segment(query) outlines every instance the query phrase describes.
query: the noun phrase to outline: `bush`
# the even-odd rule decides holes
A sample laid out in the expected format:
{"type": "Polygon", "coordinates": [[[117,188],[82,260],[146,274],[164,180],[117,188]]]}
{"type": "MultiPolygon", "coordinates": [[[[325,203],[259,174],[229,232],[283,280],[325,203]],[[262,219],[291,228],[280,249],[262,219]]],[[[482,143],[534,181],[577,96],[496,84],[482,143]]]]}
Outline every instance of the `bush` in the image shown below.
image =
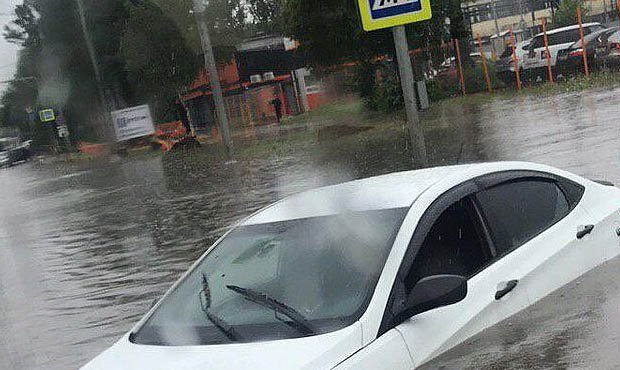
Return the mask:
{"type": "MultiPolygon", "coordinates": [[[[427,82],[427,89],[430,101],[434,102],[459,95],[461,94],[460,80],[457,72],[449,74],[441,75],[427,82]]],[[[482,64],[465,65],[463,68],[464,81],[466,89],[466,93],[470,94],[487,91],[486,81],[482,64]]],[[[494,63],[488,62],[487,66],[492,88],[495,89],[502,88],[503,85],[496,75],[494,63]]]]}
{"type": "Polygon", "coordinates": [[[395,77],[390,77],[383,80],[381,84],[375,86],[371,95],[365,98],[366,107],[371,110],[389,113],[402,109],[405,106],[400,83],[395,77]]]}
{"type": "MultiPolygon", "coordinates": [[[[395,74],[384,75],[381,84],[375,84],[373,89],[365,96],[361,95],[367,109],[377,111],[389,113],[402,109],[404,106],[404,102],[400,83],[395,74]]],[[[452,97],[461,95],[460,80],[456,71],[453,70],[427,81],[427,91],[430,102],[435,102],[452,97]]],[[[486,81],[483,68],[481,63],[471,63],[463,66],[464,81],[467,93],[470,94],[487,91],[486,81]]],[[[496,76],[494,63],[488,61],[487,66],[492,88],[496,89],[504,87],[503,83],[496,76]]]]}
{"type": "Polygon", "coordinates": [[[435,102],[455,96],[459,94],[460,90],[458,80],[447,76],[441,76],[427,81],[427,91],[430,102],[435,102]]]}

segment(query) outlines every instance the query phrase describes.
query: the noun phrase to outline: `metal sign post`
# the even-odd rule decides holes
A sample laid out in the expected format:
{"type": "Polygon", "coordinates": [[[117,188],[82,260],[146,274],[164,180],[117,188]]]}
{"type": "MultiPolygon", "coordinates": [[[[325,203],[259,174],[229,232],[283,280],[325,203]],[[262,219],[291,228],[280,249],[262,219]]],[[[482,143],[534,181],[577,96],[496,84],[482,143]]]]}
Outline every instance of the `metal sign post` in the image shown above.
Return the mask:
{"type": "Polygon", "coordinates": [[[397,26],[392,29],[398,63],[400,77],[405,107],[412,147],[414,163],[422,167],[428,166],[428,162],[424,137],[423,132],[419,125],[420,124],[418,115],[416,97],[413,84],[414,80],[413,72],[408,50],[405,28],[402,26],[397,26]]]}
{"type": "Polygon", "coordinates": [[[427,20],[432,18],[430,0],[358,0],[363,29],[369,31],[386,28],[392,28],[399,73],[404,100],[411,141],[413,148],[413,159],[415,164],[421,167],[429,166],[423,132],[419,125],[416,97],[414,89],[414,77],[404,24],[427,20]]]}

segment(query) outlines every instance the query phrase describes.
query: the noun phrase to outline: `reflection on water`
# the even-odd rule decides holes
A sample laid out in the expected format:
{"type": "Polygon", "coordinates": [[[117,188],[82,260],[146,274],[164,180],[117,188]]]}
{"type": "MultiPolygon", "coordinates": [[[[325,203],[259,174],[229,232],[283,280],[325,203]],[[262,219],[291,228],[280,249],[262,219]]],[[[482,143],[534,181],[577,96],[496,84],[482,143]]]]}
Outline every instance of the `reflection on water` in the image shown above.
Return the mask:
{"type": "MultiPolygon", "coordinates": [[[[155,158],[126,160],[113,164],[40,165],[30,164],[0,171],[0,334],[0,369],[64,369],[77,367],[111,344],[132,326],[147,309],[152,299],[161,295],[170,285],[229,225],[283,196],[307,189],[357,178],[411,169],[403,136],[391,143],[349,140],[346,145],[315,145],[293,157],[268,157],[240,161],[233,165],[155,158]]],[[[431,161],[437,165],[486,160],[529,160],[553,165],[584,175],[620,183],[620,172],[615,168],[620,142],[616,121],[620,107],[612,103],[620,93],[616,90],[558,96],[549,98],[523,97],[472,106],[446,105],[437,115],[424,117],[431,161]]]]}

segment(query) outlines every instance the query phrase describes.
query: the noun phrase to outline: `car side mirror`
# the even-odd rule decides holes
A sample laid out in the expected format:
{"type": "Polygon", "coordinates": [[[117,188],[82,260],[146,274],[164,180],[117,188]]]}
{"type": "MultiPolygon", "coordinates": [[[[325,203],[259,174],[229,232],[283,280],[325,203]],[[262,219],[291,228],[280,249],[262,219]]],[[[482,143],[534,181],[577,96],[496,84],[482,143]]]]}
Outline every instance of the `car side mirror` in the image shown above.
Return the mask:
{"type": "Polygon", "coordinates": [[[409,317],[441,307],[451,305],[461,301],[467,296],[467,278],[457,275],[435,275],[423,278],[414,286],[407,298],[406,307],[406,311],[409,317]]]}

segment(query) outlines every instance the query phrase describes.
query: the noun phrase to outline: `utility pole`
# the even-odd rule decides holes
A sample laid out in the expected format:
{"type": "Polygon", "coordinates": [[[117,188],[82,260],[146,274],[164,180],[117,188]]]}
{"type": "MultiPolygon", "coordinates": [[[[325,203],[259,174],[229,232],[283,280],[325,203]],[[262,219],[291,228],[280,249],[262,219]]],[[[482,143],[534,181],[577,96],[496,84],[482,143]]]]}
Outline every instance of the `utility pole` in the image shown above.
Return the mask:
{"type": "Polygon", "coordinates": [[[104,125],[109,139],[113,139],[115,135],[112,127],[111,126],[112,122],[108,119],[110,112],[114,107],[109,106],[105,95],[100,69],[97,60],[96,54],[92,40],[88,31],[83,3],[82,0],[75,0],[77,5],[80,22],[83,35],[87,48],[95,76],[99,98],[102,109],[104,112],[104,122],[108,123],[104,125]]]}
{"type": "Polygon", "coordinates": [[[519,26],[521,30],[521,31],[525,32],[527,27],[524,14],[525,12],[523,5],[523,0],[518,0],[518,9],[520,16],[520,21],[519,26]]]}
{"type": "Polygon", "coordinates": [[[205,21],[205,15],[206,9],[205,0],[193,0],[195,18],[199,29],[204,57],[205,67],[209,75],[211,89],[216,110],[216,115],[219,121],[221,131],[228,155],[232,155],[233,146],[230,133],[226,111],[216,63],[210,39],[208,27],[205,21]]]}
{"type": "Polygon", "coordinates": [[[610,21],[610,19],[607,5],[608,5],[606,0],[603,1],[604,6],[605,22],[606,25],[609,25],[610,21]]]}
{"type": "MultiPolygon", "coordinates": [[[[496,30],[497,40],[500,40],[500,29],[499,25],[498,20],[496,5],[496,0],[491,0],[490,4],[494,21],[495,29],[496,30]]],[[[490,41],[492,45],[493,51],[493,55],[494,61],[497,57],[497,48],[496,44],[497,42],[491,38],[490,37],[490,41]]],[[[503,45],[503,40],[502,43],[503,45]]]]}
{"type": "Polygon", "coordinates": [[[405,29],[405,26],[399,25],[392,28],[393,35],[397,59],[401,84],[402,87],[406,113],[411,140],[414,163],[420,167],[428,167],[428,162],[425,142],[418,115],[416,97],[413,85],[414,79],[411,61],[408,51],[408,46],[405,29]]]}
{"type": "Polygon", "coordinates": [[[492,12],[494,20],[494,23],[496,31],[498,38],[500,37],[500,27],[499,27],[497,11],[496,6],[496,1],[498,0],[492,0],[491,3],[492,12]]]}

